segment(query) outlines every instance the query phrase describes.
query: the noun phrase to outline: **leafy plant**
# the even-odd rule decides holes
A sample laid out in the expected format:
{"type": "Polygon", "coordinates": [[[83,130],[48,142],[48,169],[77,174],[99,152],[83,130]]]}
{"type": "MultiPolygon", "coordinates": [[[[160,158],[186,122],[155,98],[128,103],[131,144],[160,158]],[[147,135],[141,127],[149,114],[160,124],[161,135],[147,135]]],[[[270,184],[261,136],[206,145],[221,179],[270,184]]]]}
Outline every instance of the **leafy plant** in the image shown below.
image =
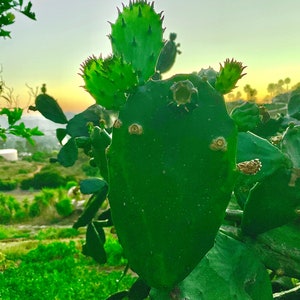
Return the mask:
{"type": "Polygon", "coordinates": [[[14,23],[15,19],[15,14],[12,12],[15,11],[19,12],[31,19],[36,20],[34,11],[33,13],[32,10],[32,5],[31,1],[27,1],[29,2],[24,6],[24,1],[22,0],[15,1],[11,0],[0,1],[0,37],[10,37],[10,31],[8,31],[2,28],[8,26],[14,23]]]}
{"type": "Polygon", "coordinates": [[[73,241],[66,243],[54,242],[46,245],[40,244],[37,248],[30,251],[21,257],[21,263],[17,266],[8,266],[5,270],[0,272],[0,293],[1,299],[21,299],[28,298],[36,300],[41,299],[41,294],[48,299],[90,299],[94,300],[98,299],[103,300],[107,298],[111,291],[116,292],[121,290],[131,285],[135,279],[127,274],[121,281],[122,272],[118,270],[112,270],[100,272],[95,264],[82,255],[73,241]]]}
{"type": "MultiPolygon", "coordinates": [[[[91,158],[91,164],[98,167],[102,178],[90,178],[80,183],[81,193],[93,193],[85,209],[73,227],[77,228],[87,226],[86,241],[82,252],[102,264],[107,260],[105,228],[114,225],[129,265],[140,277],[131,288],[113,295],[109,299],[145,299],[149,294],[151,299],[248,299],[272,299],[271,277],[268,273],[281,274],[299,280],[300,245],[299,236],[300,178],[300,126],[289,121],[298,120],[300,108],[297,90],[290,96],[289,115],[273,120],[265,107],[260,108],[251,103],[245,104],[228,114],[223,95],[230,92],[243,75],[244,67],[239,61],[226,59],[220,70],[201,69],[199,73],[181,74],[162,80],[160,75],[172,66],[178,53],[173,34],[169,42],[163,41],[162,15],[155,12],[154,5],[144,1],[131,1],[118,15],[116,22],[111,25],[110,39],[113,53],[106,58],[92,56],[83,63],[81,70],[86,89],[95,99],[97,103],[67,122],[65,129],[61,128],[57,135],[61,142],[66,135],[71,136],[59,153],[57,160],[66,167],[76,162],[79,147],[91,158]],[[99,210],[105,199],[109,198],[110,208],[104,212],[99,210]],[[279,135],[276,146],[266,139],[279,135]]],[[[38,109],[51,120],[53,115],[60,115],[60,109],[53,105],[48,115],[46,102],[38,109]]],[[[295,287],[294,295],[300,288],[295,287]]]]}
{"type": "Polygon", "coordinates": [[[55,207],[59,215],[66,217],[72,214],[73,210],[73,207],[70,199],[69,198],[65,198],[56,203],[55,207]]]}
{"type": "Polygon", "coordinates": [[[7,135],[10,134],[21,137],[25,138],[29,143],[33,145],[34,143],[34,139],[33,141],[32,136],[40,136],[44,134],[38,129],[38,127],[31,128],[27,128],[23,122],[16,124],[21,118],[23,113],[23,109],[19,108],[10,109],[6,108],[2,108],[2,110],[0,110],[0,115],[6,115],[8,120],[8,125],[10,125],[6,128],[0,127],[0,139],[1,137],[4,141],[7,139],[7,135]]]}

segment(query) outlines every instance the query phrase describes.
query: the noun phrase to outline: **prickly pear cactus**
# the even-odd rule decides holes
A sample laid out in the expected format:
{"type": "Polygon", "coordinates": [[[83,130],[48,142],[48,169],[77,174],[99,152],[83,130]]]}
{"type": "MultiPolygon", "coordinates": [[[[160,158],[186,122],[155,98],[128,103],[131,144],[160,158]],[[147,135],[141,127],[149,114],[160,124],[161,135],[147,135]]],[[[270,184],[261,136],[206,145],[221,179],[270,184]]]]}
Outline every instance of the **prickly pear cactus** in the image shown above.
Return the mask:
{"type": "Polygon", "coordinates": [[[114,126],[112,142],[108,152],[109,180],[109,198],[114,223],[122,245],[131,267],[152,287],[170,289],[188,275],[200,260],[213,245],[216,233],[220,225],[233,188],[234,178],[236,143],[237,133],[233,122],[227,114],[222,96],[206,82],[202,81],[197,75],[180,75],[165,81],[149,81],[145,86],[141,86],[127,101],[114,126]]]}
{"type": "Polygon", "coordinates": [[[216,234],[221,224],[235,181],[237,132],[235,124],[228,114],[224,103],[223,94],[233,89],[244,68],[241,64],[233,60],[226,60],[219,72],[214,73],[215,78],[214,83],[196,74],[177,75],[167,80],[152,80],[155,71],[164,72],[173,64],[177,50],[173,35],[167,50],[174,55],[169,59],[160,60],[159,56],[165,53],[163,47],[161,14],[156,14],[152,4],[142,1],[134,1],[120,11],[116,22],[111,24],[112,30],[110,37],[114,55],[104,60],[92,58],[83,65],[82,74],[86,88],[101,106],[119,111],[119,115],[113,126],[112,141],[106,152],[108,166],[109,200],[113,222],[131,268],[150,286],[158,289],[170,290],[190,273],[213,245],[216,234]],[[125,82],[118,83],[121,76],[125,82]],[[126,70],[129,76],[124,76],[126,70]]]}

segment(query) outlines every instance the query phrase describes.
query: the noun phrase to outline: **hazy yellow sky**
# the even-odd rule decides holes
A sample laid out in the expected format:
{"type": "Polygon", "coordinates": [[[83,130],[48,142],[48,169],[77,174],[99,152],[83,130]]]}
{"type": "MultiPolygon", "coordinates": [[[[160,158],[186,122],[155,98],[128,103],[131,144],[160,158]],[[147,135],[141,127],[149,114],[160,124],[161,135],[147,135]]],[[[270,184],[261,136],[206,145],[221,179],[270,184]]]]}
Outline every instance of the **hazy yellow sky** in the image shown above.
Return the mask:
{"type": "MultiPolygon", "coordinates": [[[[260,98],[265,97],[269,83],[290,77],[292,86],[300,81],[300,20],[299,16],[300,0],[212,0],[208,1],[196,0],[175,1],[171,0],[156,0],[154,7],[157,12],[164,11],[165,38],[168,38],[170,32],[177,32],[177,42],[180,42],[182,54],[178,58],[172,70],[168,75],[195,71],[211,66],[218,70],[220,62],[233,57],[248,66],[246,70],[247,74],[238,84],[241,92],[246,84],[258,90],[260,98]]],[[[35,87],[46,83],[48,93],[58,100],[64,109],[71,111],[82,110],[94,103],[92,97],[80,87],[84,83],[79,75],[80,65],[91,54],[106,56],[111,53],[110,42],[106,35],[110,33],[110,26],[107,21],[114,22],[117,16],[116,6],[122,7],[122,1],[112,0],[107,1],[99,0],[32,0],[34,10],[38,21],[32,21],[17,14],[15,25],[6,28],[12,31],[12,39],[0,40],[0,63],[3,69],[2,76],[8,86],[12,87],[24,106],[28,101],[28,90],[25,84],[35,87]]],[[[129,1],[123,1],[126,5],[129,1]]]]}

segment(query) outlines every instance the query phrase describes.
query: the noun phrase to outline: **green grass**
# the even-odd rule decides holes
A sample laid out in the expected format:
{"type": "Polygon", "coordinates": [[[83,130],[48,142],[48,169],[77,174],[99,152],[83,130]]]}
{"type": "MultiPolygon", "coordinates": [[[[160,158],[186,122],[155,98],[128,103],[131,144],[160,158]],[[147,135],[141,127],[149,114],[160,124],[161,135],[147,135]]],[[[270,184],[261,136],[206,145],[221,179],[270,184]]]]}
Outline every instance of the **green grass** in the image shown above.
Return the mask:
{"type": "Polygon", "coordinates": [[[106,299],[110,294],[126,288],[134,282],[134,278],[128,276],[124,277],[122,281],[118,283],[122,274],[122,270],[112,271],[103,271],[88,259],[81,255],[73,241],[68,244],[55,242],[47,245],[41,245],[24,256],[20,265],[16,268],[12,267],[0,274],[0,298],[4,300],[13,299],[41,299],[41,295],[45,299],[106,299]]]}
{"type": "Polygon", "coordinates": [[[0,261],[0,300],[7,300],[29,299],[33,300],[48,299],[63,300],[68,299],[72,300],[91,299],[105,299],[112,294],[130,287],[136,279],[130,275],[126,275],[122,278],[123,270],[126,262],[120,252],[120,247],[111,236],[108,240],[110,252],[108,256],[111,257],[110,263],[118,265],[118,267],[109,266],[108,264],[101,266],[97,264],[90,258],[83,256],[80,251],[78,242],[72,241],[68,243],[62,242],[52,242],[48,244],[39,243],[38,247],[26,253],[20,252],[19,257],[6,254],[6,265],[9,268],[5,268],[5,262],[2,262],[2,273],[0,261]]]}

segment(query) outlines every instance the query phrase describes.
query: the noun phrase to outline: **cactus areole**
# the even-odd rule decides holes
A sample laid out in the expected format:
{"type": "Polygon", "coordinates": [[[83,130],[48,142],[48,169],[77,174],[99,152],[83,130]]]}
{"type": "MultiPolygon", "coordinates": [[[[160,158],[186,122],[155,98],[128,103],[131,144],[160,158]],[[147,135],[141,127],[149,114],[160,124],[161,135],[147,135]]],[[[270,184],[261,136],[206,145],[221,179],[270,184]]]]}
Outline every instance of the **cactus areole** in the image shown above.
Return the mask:
{"type": "Polygon", "coordinates": [[[127,101],[121,109],[113,130],[112,141],[107,154],[109,173],[109,199],[114,223],[121,243],[131,268],[150,286],[161,289],[171,289],[188,275],[213,245],[215,237],[223,218],[235,180],[235,162],[237,133],[234,123],[227,113],[222,95],[207,82],[202,80],[197,74],[177,75],[167,80],[149,81],[144,85],[137,87],[136,91],[128,97],[127,101]]]}

